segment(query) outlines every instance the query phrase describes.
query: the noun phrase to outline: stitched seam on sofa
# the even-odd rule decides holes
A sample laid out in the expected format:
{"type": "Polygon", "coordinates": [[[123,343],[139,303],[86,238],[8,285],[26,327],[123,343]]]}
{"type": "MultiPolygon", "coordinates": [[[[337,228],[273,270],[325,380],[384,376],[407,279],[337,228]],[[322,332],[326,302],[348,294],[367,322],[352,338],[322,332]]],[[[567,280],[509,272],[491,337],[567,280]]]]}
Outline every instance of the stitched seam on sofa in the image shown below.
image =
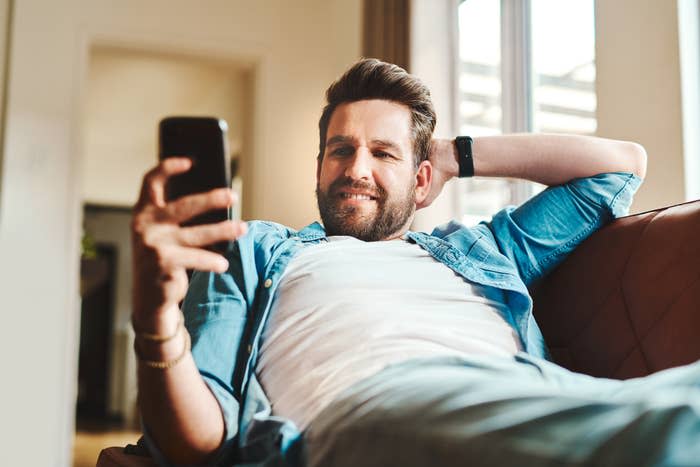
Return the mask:
{"type": "MultiPolygon", "coordinates": [[[[629,315],[626,302],[624,298],[624,291],[620,282],[618,286],[613,288],[600,303],[596,305],[593,313],[590,317],[585,326],[573,337],[568,342],[572,342],[576,340],[591,326],[594,319],[602,312],[602,308],[611,298],[616,291],[620,291],[625,308],[625,313],[627,317],[628,324],[632,327],[632,331],[636,341],[636,347],[634,346],[627,352],[621,362],[615,370],[615,372],[618,371],[626,359],[634,352],[635,348],[639,348],[641,344],[634,330],[634,326],[629,317],[629,315]]],[[[628,268],[631,256],[631,252],[635,251],[636,247],[639,243],[644,233],[655,216],[652,216],[647,222],[644,228],[635,241],[635,245],[630,249],[630,253],[622,269],[621,277],[625,275],[628,268]]],[[[574,358],[574,354],[572,353],[572,360],[576,366],[579,362],[574,358]]],[[[649,370],[648,362],[645,355],[644,357],[643,355],[645,364],[647,365],[647,370],[649,370]]]]}
{"type": "MultiPolygon", "coordinates": [[[[675,298],[666,308],[663,312],[658,315],[657,319],[653,321],[646,332],[642,336],[638,336],[633,324],[633,331],[638,343],[638,347],[646,365],[648,371],[653,371],[648,358],[643,349],[642,343],[649,335],[658,322],[660,322],[669,312],[680,298],[694,285],[700,280],[700,273],[697,278],[689,283],[675,298]]],[[[652,222],[658,217],[663,215],[667,209],[663,209],[656,212],[649,220],[638,238],[634,248],[630,251],[636,251],[636,247],[650,227],[652,222]]],[[[624,288],[622,288],[624,304],[628,316],[628,319],[632,322],[628,307],[624,288]]],[[[661,276],[664,272],[673,267],[674,262],[670,261],[668,267],[660,274],[656,276],[661,276]]],[[[632,255],[630,255],[624,269],[623,277],[625,275],[632,255]]],[[[624,362],[623,360],[615,371],[617,372],[624,362]]],[[[631,352],[624,358],[628,358],[631,352]]]]}
{"type": "MultiPolygon", "coordinates": [[[[595,306],[595,309],[593,313],[582,328],[569,340],[569,346],[567,346],[567,350],[570,346],[570,344],[579,339],[585,331],[589,329],[593,324],[594,321],[597,316],[603,313],[603,308],[608,301],[614,296],[616,292],[622,293],[620,284],[619,284],[611,290],[599,304],[595,306]]],[[[572,363],[578,367],[580,361],[574,357],[575,355],[572,351],[571,356],[572,363]]],[[[630,354],[634,349],[634,345],[630,351],[630,354]]]]}
{"type": "MultiPolygon", "coordinates": [[[[684,254],[682,252],[675,255],[673,261],[669,261],[664,270],[656,271],[656,275],[649,280],[650,283],[654,283],[657,278],[665,275],[667,271],[673,268],[676,263],[675,259],[684,254]]],[[[653,216],[650,222],[647,226],[653,222],[658,217],[664,216],[665,212],[661,210],[657,215],[653,216]]],[[[675,250],[680,252],[683,248],[683,242],[675,242],[677,246],[675,250]]],[[[643,233],[646,233],[647,228],[645,227],[643,233]]],[[[633,251],[637,251],[636,245],[633,251]]],[[[641,236],[639,240],[641,242],[641,236]]]]}
{"type": "MultiPolygon", "coordinates": [[[[676,302],[692,287],[700,281],[700,274],[698,274],[698,277],[686,287],[683,290],[678,296],[676,300],[674,300],[664,312],[660,315],[658,319],[653,322],[649,329],[651,329],[645,335],[640,338],[645,341],[651,331],[655,326],[671,309],[676,302]]],[[[632,354],[636,348],[632,348],[625,356],[620,363],[614,370],[613,375],[617,374],[617,373],[627,360],[632,354]]],[[[652,370],[646,359],[646,357],[643,353],[639,345],[640,352],[648,366],[648,371],[659,371],[657,370],[652,370]]]]}
{"type": "MultiPolygon", "coordinates": [[[[568,351],[570,344],[579,339],[584,332],[592,325],[594,319],[602,312],[602,308],[611,298],[615,292],[619,290],[623,294],[622,286],[619,283],[618,286],[613,288],[607,293],[602,301],[595,305],[593,313],[586,322],[586,324],[571,338],[567,340],[569,344],[565,344],[568,351]]],[[[640,241],[642,236],[655,216],[652,216],[647,222],[647,223],[635,242],[635,246],[630,249],[630,254],[625,262],[623,266],[621,274],[623,277],[628,267],[631,256],[631,252],[635,250],[640,241]]],[[[576,360],[574,352],[570,352],[571,361],[577,368],[580,362],[577,358],[576,360]]],[[[632,347],[625,356],[625,360],[634,351],[634,347],[632,347]]],[[[636,345],[640,345],[639,340],[636,345]]],[[[648,363],[645,358],[645,363],[648,363]]],[[[634,324],[628,323],[632,326],[634,324]]]]}
{"type": "Polygon", "coordinates": [[[700,273],[697,273],[695,280],[692,281],[678,293],[674,299],[650,326],[648,331],[640,338],[642,342],[647,339],[657,324],[673,309],[675,304],[693,287],[700,282],[700,273]]]}
{"type": "MultiPolygon", "coordinates": [[[[630,254],[625,263],[621,277],[620,284],[620,288],[625,311],[625,315],[631,327],[633,335],[636,341],[636,347],[639,351],[648,372],[651,371],[651,366],[649,360],[642,347],[642,343],[636,329],[629,310],[623,280],[627,273],[633,253],[638,247],[654,220],[663,211],[658,211],[652,216],[651,216],[638,236],[633,247],[629,250],[630,254]]],[[[633,347],[619,364],[615,370],[615,374],[621,367],[633,352],[636,349],[633,347]]]]}

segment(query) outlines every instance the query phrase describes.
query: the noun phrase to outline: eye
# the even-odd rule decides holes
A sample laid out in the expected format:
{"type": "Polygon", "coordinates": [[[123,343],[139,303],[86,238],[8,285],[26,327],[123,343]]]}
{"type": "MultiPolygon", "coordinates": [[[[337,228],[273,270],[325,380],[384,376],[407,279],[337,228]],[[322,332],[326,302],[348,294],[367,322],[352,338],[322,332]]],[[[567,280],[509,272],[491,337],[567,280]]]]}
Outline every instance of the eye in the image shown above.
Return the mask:
{"type": "Polygon", "coordinates": [[[375,157],[383,159],[392,158],[393,160],[394,156],[392,154],[382,151],[378,151],[374,153],[374,155],[375,157]]]}
{"type": "Polygon", "coordinates": [[[353,154],[355,149],[351,146],[339,146],[334,149],[331,152],[332,155],[343,156],[348,156],[353,154]]]}

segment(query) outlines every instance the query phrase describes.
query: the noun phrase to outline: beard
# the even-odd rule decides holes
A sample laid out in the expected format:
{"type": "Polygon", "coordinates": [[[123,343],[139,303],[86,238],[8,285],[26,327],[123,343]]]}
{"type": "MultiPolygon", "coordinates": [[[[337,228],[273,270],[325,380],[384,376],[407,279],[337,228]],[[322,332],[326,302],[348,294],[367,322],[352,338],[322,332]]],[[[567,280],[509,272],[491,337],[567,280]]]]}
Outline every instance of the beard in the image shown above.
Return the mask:
{"type": "Polygon", "coordinates": [[[340,178],[332,183],[326,192],[322,191],[317,183],[316,192],[319,210],[327,235],[338,235],[351,236],[364,241],[379,241],[389,238],[403,228],[415,211],[415,186],[413,185],[405,192],[394,198],[388,196],[387,191],[380,187],[367,182],[357,181],[353,182],[350,178],[340,178]],[[374,199],[371,203],[376,203],[376,208],[372,211],[366,212],[359,206],[342,204],[343,199],[340,192],[343,187],[371,193],[374,199]]]}

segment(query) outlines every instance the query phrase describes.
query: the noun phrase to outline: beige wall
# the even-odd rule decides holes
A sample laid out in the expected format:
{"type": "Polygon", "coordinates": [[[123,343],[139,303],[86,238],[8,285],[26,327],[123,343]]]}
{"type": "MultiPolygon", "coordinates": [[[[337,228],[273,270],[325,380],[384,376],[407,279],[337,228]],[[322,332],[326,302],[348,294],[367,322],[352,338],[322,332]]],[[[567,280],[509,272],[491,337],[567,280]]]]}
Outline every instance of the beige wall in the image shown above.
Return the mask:
{"type": "MultiPolygon", "coordinates": [[[[435,137],[454,137],[457,127],[455,123],[457,115],[454,99],[457,92],[455,62],[458,58],[457,21],[453,12],[456,7],[456,0],[412,0],[410,6],[412,16],[410,27],[411,33],[410,72],[421,78],[430,89],[437,116],[435,137]]],[[[429,207],[418,211],[412,226],[413,230],[430,232],[433,228],[454,218],[458,208],[458,192],[461,188],[459,179],[447,183],[438,197],[429,207]]]]}
{"type": "Polygon", "coordinates": [[[240,155],[243,145],[243,138],[250,126],[249,116],[253,110],[246,107],[252,88],[249,75],[250,65],[196,57],[105,47],[95,47],[90,52],[82,127],[83,154],[82,183],[84,201],[99,204],[130,206],[134,204],[138,195],[142,175],[155,164],[157,151],[157,124],[163,117],[174,115],[214,116],[225,119],[229,125],[228,139],[230,152],[240,155]]]}
{"type": "Polygon", "coordinates": [[[261,1],[229,0],[190,1],[186,0],[115,1],[99,0],[24,0],[15,2],[7,99],[8,105],[0,203],[0,293],[3,298],[3,335],[0,341],[0,364],[5,375],[0,402],[0,435],[5,442],[0,453],[0,465],[68,465],[73,430],[78,334],[78,274],[82,181],[81,114],[89,50],[95,44],[198,55],[250,63],[254,71],[252,162],[244,170],[252,215],[299,226],[317,217],[313,193],[315,156],[317,149],[316,125],[325,86],[360,54],[360,1],[348,0],[261,1]]]}
{"type": "Polygon", "coordinates": [[[678,21],[676,0],[596,0],[596,62],[597,66],[598,132],[600,136],[637,141],[644,145],[648,153],[648,169],[646,181],[636,196],[632,211],[640,211],[685,201],[680,65],[678,47],[678,21]]]}

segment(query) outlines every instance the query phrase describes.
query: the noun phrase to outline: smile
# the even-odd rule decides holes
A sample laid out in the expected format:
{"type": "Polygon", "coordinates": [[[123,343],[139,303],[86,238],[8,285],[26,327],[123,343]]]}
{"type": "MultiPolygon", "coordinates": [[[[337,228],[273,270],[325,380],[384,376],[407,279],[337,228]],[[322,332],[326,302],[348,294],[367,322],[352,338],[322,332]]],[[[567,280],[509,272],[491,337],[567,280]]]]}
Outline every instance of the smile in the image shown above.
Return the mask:
{"type": "Polygon", "coordinates": [[[357,200],[363,201],[363,200],[367,201],[374,200],[375,198],[371,196],[366,194],[350,193],[340,193],[340,197],[344,199],[357,200]]]}

